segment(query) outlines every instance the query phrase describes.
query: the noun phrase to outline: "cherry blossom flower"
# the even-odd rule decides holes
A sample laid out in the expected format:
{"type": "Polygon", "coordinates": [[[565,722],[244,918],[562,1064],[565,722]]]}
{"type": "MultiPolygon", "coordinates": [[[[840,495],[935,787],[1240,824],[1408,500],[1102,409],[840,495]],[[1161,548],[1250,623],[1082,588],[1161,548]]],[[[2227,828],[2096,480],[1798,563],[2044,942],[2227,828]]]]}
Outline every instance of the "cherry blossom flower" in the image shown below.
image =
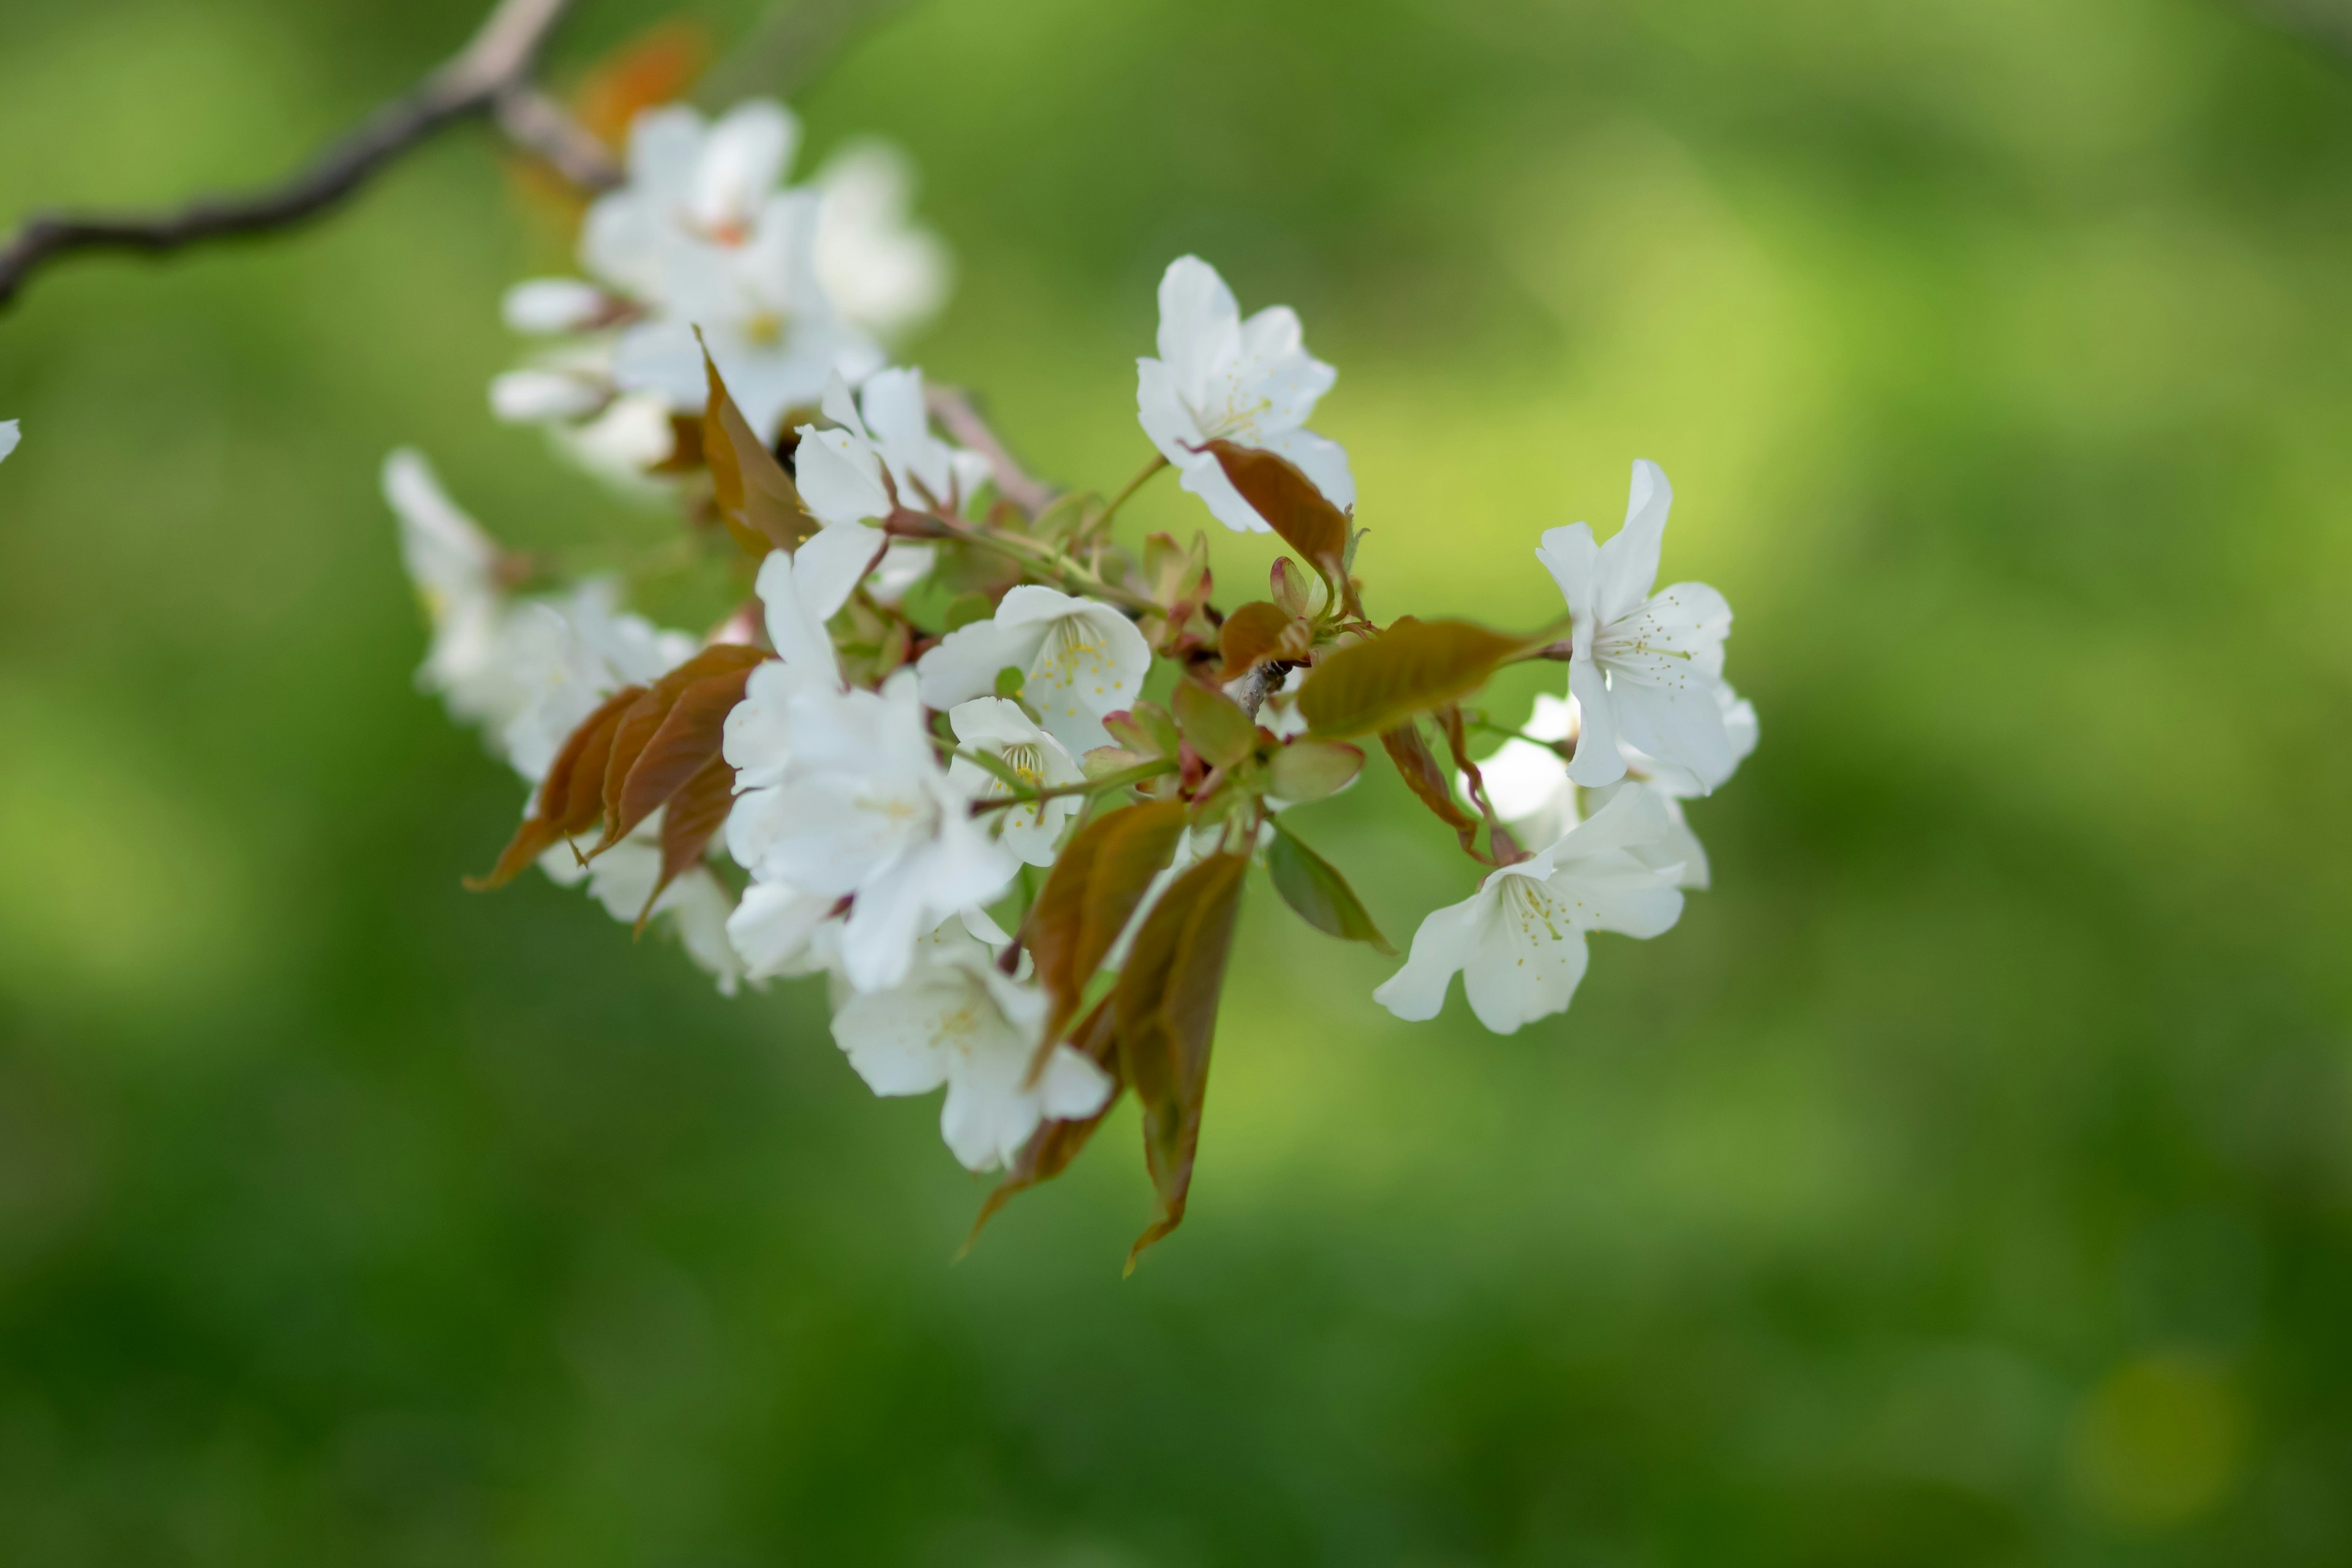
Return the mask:
{"type": "Polygon", "coordinates": [[[733,949],[742,957],[749,978],[790,977],[831,971],[838,966],[840,918],[834,912],[840,900],[833,896],[809,893],[782,881],[755,881],[747,888],[726,923],[726,934],[733,949]]]}
{"type": "MultiPolygon", "coordinates": [[[[911,672],[901,671],[877,691],[827,689],[811,682],[790,695],[772,739],[787,755],[779,783],[744,792],[727,825],[730,850],[761,881],[780,881],[808,894],[855,898],[842,931],[842,964],[847,979],[859,990],[885,989],[904,978],[919,934],[961,910],[992,900],[1012,879],[1018,862],[971,818],[972,794],[939,765],[911,672]]],[[[729,744],[738,740],[730,716],[729,744]]]]}
{"type": "MultiPolygon", "coordinates": [[[[1529,847],[1541,848],[1556,841],[1580,820],[1576,793],[1565,759],[1547,742],[1565,741],[1575,732],[1575,709],[1570,700],[1545,694],[1537,697],[1533,716],[1520,729],[1526,739],[1513,738],[1479,764],[1484,788],[1496,813],[1529,847]]],[[[1459,792],[1466,801],[1470,795],[1465,775],[1456,781],[1459,792]]]]}
{"type": "Polygon", "coordinates": [[[622,388],[660,391],[677,413],[699,411],[708,393],[702,357],[706,346],[754,429],[773,435],[788,407],[814,401],[836,369],[855,381],[881,367],[881,351],[836,310],[817,277],[816,251],[824,199],[818,191],[779,189],[799,139],[798,122],[779,102],[751,100],[709,126],[692,110],[675,105],[642,114],[632,127],[628,184],[598,199],[583,228],[582,260],[587,270],[635,298],[646,314],[619,327],[614,344],[614,373],[622,388]]]}
{"type": "Polygon", "coordinates": [[[1685,901],[1672,874],[1645,863],[1631,851],[1664,838],[1669,820],[1661,796],[1633,785],[1541,853],[1489,873],[1473,898],[1427,915],[1415,933],[1407,963],[1372,995],[1400,1018],[1420,1022],[1437,1016],[1453,975],[1460,971],[1472,1011],[1489,1030],[1503,1034],[1567,1008],[1588,963],[1583,933],[1600,929],[1643,938],[1658,935],[1676,922],[1685,901]]]}
{"type": "Polygon", "coordinates": [[[1736,764],[1718,689],[1732,613],[1720,593],[1705,584],[1683,583],[1652,594],[1673,495],[1665,475],[1654,462],[1635,461],[1626,522],[1606,545],[1595,546],[1590,527],[1582,522],[1546,531],[1537,553],[1567,599],[1573,621],[1570,689],[1579,706],[1582,731],[1570,774],[1580,784],[1598,787],[1625,775],[1624,746],[1686,770],[1708,790],[1727,777],[1736,764]]]}
{"type": "Polygon", "coordinates": [[[919,664],[923,702],[940,710],[995,691],[998,672],[1013,668],[1024,675],[1023,699],[1038,715],[1045,730],[1075,756],[1110,742],[1102,717],[1129,707],[1139,693],[1151,659],[1149,645],[1128,617],[1110,605],[1035,584],[1022,584],[1006,592],[992,619],[958,628],[923,656],[919,664]]]}
{"type": "MultiPolygon", "coordinates": [[[[1029,718],[1017,703],[998,698],[980,698],[956,705],[948,715],[961,749],[997,757],[1029,787],[1041,789],[1078,784],[1086,775],[1066,747],[1029,718]]],[[[1082,803],[1075,795],[1047,800],[1015,804],[996,812],[1003,843],[1027,864],[1051,866],[1062,831],[1082,803]]],[[[1009,794],[1003,782],[974,763],[960,756],[950,763],[950,773],[978,798],[1002,797],[1009,794]]]]}
{"type": "Polygon", "coordinates": [[[387,456],[382,470],[382,489],[398,521],[403,561],[433,632],[425,659],[415,674],[419,689],[441,695],[453,714],[463,721],[502,727],[522,710],[525,694],[507,661],[504,640],[509,610],[496,574],[500,550],[480,526],[450,499],[423,455],[403,447],[387,456]]]}
{"type": "Polygon", "coordinates": [[[821,284],[845,318],[885,338],[897,338],[927,321],[944,301],[952,282],[952,265],[945,246],[934,235],[909,221],[914,178],[906,156],[886,142],[866,138],[842,147],[814,177],[824,201],[816,238],[816,268],[821,284]]]}
{"type": "Polygon", "coordinates": [[[956,447],[931,433],[919,368],[881,370],[868,378],[856,400],[838,374],[827,383],[822,410],[837,428],[801,426],[795,458],[795,479],[812,513],[826,524],[887,517],[892,510],[892,489],[904,506],[951,515],[961,510],[990,476],[988,462],[982,456],[956,447]]]}
{"type": "Polygon", "coordinates": [[[1044,1120],[1087,1118],[1100,1110],[1113,1089],[1112,1080],[1095,1062],[1067,1045],[1056,1045],[1035,1085],[1024,1086],[1033,1056],[1043,1038],[1048,1002],[1040,988],[1001,973],[988,947],[958,921],[949,921],[919,939],[905,976],[889,986],[849,997],[834,1016],[832,1032],[855,1069],[878,1096],[916,1095],[946,1086],[940,1131],[950,1151],[968,1170],[985,1171],[1013,1161],[1044,1120]]]}
{"type": "Polygon", "coordinates": [[[17,447],[21,438],[20,421],[16,419],[0,421],[0,460],[5,460],[17,447]]]}
{"type": "Polygon", "coordinates": [[[1138,417],[1147,436],[1181,474],[1182,488],[1202,498],[1217,520],[1237,531],[1268,531],[1269,526],[1231,485],[1213,454],[1197,449],[1212,439],[1223,438],[1276,452],[1298,466],[1336,506],[1352,508],[1356,497],[1345,449],[1303,427],[1319,397],[1332,386],[1337,373],[1305,352],[1299,319],[1288,307],[1272,307],[1243,320],[1234,295],[1212,266],[1188,255],[1171,264],[1160,286],[1159,357],[1139,359],[1138,417]]]}

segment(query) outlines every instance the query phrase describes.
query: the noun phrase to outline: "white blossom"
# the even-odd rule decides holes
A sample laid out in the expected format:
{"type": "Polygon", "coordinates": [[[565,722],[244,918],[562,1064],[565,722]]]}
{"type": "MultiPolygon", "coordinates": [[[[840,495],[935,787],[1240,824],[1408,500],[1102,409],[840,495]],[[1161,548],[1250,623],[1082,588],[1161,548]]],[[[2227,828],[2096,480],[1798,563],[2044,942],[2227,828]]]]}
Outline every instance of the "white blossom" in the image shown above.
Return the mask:
{"type": "Polygon", "coordinates": [[[403,447],[388,455],[382,469],[382,489],[398,521],[402,559],[428,619],[432,635],[425,660],[415,674],[418,688],[441,695],[455,716],[467,722],[503,727],[521,710],[524,696],[506,658],[507,603],[496,576],[500,550],[481,527],[449,498],[423,455],[403,447]]]}
{"type": "MultiPolygon", "coordinates": [[[[956,705],[948,715],[960,748],[999,759],[1031,789],[1045,789],[1082,783],[1085,772],[1064,746],[1033,721],[1015,702],[993,697],[976,699],[956,705]]],[[[1018,803],[995,811],[1003,844],[1026,863],[1037,866],[1052,865],[1062,831],[1082,804],[1076,795],[1040,801],[1018,803]]],[[[960,756],[950,763],[950,773],[978,798],[1003,797],[1010,793],[1003,782],[974,763],[960,756]]]]}
{"type": "Polygon", "coordinates": [[[899,982],[848,998],[833,1017],[833,1034],[853,1067],[877,1095],[918,1095],[946,1085],[940,1131],[950,1150],[966,1168],[982,1172],[1013,1161],[1043,1121],[1082,1119],[1098,1112],[1114,1089],[1110,1078],[1093,1061],[1066,1044],[1055,1046],[1036,1085],[1024,1087],[1030,1063],[1043,1039],[1048,1002],[1039,987],[1002,973],[988,948],[959,921],[948,921],[917,941],[914,959],[899,982]]]}
{"type": "Polygon", "coordinates": [[[868,139],[851,142],[836,152],[814,179],[824,203],[817,231],[816,263],[819,280],[845,318],[885,338],[896,338],[924,323],[942,305],[952,282],[952,266],[945,245],[909,219],[914,182],[911,167],[903,153],[886,142],[868,139]]]}
{"type": "Polygon", "coordinates": [[[527,334],[563,334],[583,331],[613,317],[620,308],[619,302],[593,284],[572,278],[544,278],[525,280],[510,287],[501,300],[501,317],[509,330],[527,334]]]}
{"type": "Polygon", "coordinates": [[[5,460],[16,447],[21,438],[20,419],[0,420],[0,460],[5,460]]]}
{"type": "Polygon", "coordinates": [[[812,513],[826,524],[887,517],[892,510],[892,488],[904,506],[953,515],[990,477],[987,460],[980,455],[956,447],[932,434],[919,368],[881,370],[868,378],[856,400],[838,374],[828,381],[821,409],[837,428],[801,426],[795,457],[795,481],[812,513]]]}
{"type": "Polygon", "coordinates": [[[1217,437],[1273,451],[1297,464],[1333,503],[1344,509],[1354,505],[1355,489],[1344,448],[1303,428],[1318,398],[1332,386],[1337,373],[1305,352],[1299,319],[1288,307],[1269,307],[1244,321],[1234,295],[1212,266],[1189,255],[1171,264],[1160,286],[1159,357],[1139,359],[1138,417],[1147,436],[1181,474],[1182,488],[1202,497],[1218,520],[1237,531],[1267,531],[1269,526],[1234,489],[1212,454],[1194,449],[1217,437]]]}
{"type": "Polygon", "coordinates": [[[1537,553],[1566,597],[1573,623],[1569,690],[1578,702],[1581,734],[1570,773],[1580,785],[1605,785],[1625,775],[1624,746],[1686,770],[1708,790],[1728,776],[1736,763],[1718,689],[1732,612],[1719,592],[1703,584],[1684,582],[1652,594],[1673,494],[1665,476],[1654,463],[1635,461],[1625,526],[1604,546],[1596,546],[1590,527],[1582,522],[1546,531],[1537,553]]]}
{"type": "Polygon", "coordinates": [[[706,344],[748,422],[764,436],[774,436],[788,407],[815,400],[835,371],[858,380],[882,365],[881,351],[836,310],[817,277],[816,250],[824,198],[818,191],[779,188],[799,140],[799,123],[780,103],[755,99],[709,125],[693,110],[674,105],[643,113],[631,128],[628,184],[598,199],[583,227],[582,263],[589,272],[635,298],[646,314],[617,330],[613,367],[621,387],[660,391],[678,413],[700,410],[708,395],[702,356],[706,344]]]}
{"type": "Polygon", "coordinates": [[[1128,617],[1111,605],[1034,584],[1021,584],[1006,593],[992,618],[953,630],[919,661],[922,700],[940,710],[995,691],[997,674],[1007,668],[1019,669],[1024,680],[1021,695],[1049,732],[1075,756],[1110,742],[1101,719],[1132,705],[1151,663],[1149,645],[1128,617]]]}
{"type": "Polygon", "coordinates": [[[855,898],[841,933],[843,972],[857,990],[885,989],[905,977],[917,937],[950,915],[996,898],[1011,880],[1018,863],[971,817],[972,794],[940,766],[910,672],[901,671],[877,692],[830,689],[816,681],[797,681],[771,722],[728,727],[729,760],[761,768],[780,782],[746,788],[727,825],[729,848],[760,881],[780,881],[808,895],[855,898]]]}
{"type": "Polygon", "coordinates": [[[562,743],[600,702],[625,685],[650,683],[696,653],[698,642],[689,634],[658,628],[640,616],[620,611],[618,584],[599,577],[581,583],[562,601],[530,599],[516,605],[505,632],[500,656],[520,695],[520,707],[502,729],[501,739],[509,762],[530,782],[541,780],[562,743]]]}
{"type": "MultiPolygon", "coordinates": [[[[1533,715],[1521,730],[1526,739],[1513,738],[1478,764],[1486,793],[1497,816],[1531,848],[1544,848],[1562,836],[1579,821],[1578,801],[1566,761],[1546,742],[1564,741],[1575,732],[1574,707],[1569,700],[1545,694],[1538,696],[1533,715]]],[[[1471,797],[1465,774],[1457,779],[1457,788],[1465,800],[1471,797]]]]}
{"type": "Polygon", "coordinates": [[[1664,837],[1669,821],[1662,797],[1635,784],[1534,858],[1490,872],[1472,898],[1428,915],[1416,931],[1407,963],[1372,994],[1400,1018],[1417,1021],[1436,1016],[1454,974],[1460,971],[1472,1011],[1488,1029],[1504,1034],[1567,1008],[1588,963],[1583,933],[1599,929],[1641,937],[1656,936],[1676,922],[1684,903],[1672,869],[1660,870],[1631,852],[1664,837]]]}
{"type": "Polygon", "coordinates": [[[576,419],[604,408],[613,395],[611,387],[592,378],[559,367],[532,365],[503,373],[493,379],[488,393],[493,416],[504,423],[541,423],[576,419]]]}

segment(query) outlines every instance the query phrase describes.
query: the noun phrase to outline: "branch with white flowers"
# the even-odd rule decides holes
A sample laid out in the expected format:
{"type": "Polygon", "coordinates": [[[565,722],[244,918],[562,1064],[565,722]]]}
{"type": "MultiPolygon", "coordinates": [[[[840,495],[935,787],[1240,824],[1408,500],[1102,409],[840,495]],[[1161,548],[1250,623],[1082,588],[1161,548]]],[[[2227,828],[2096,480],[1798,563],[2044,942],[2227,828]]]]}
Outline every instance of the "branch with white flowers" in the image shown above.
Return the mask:
{"type": "Polygon", "coordinates": [[[553,103],[530,87],[529,79],[544,42],[568,9],[572,0],[501,0],[463,49],[402,97],[385,105],[299,174],[279,185],[242,195],[204,198],[165,215],[42,213],[28,218],[0,251],[0,306],[7,305],[39,269],[71,254],[110,249],[162,256],[199,243],[285,229],[331,210],[401,155],[454,122],[488,112],[509,139],[584,189],[602,190],[619,182],[619,171],[599,144],[553,103]]]}

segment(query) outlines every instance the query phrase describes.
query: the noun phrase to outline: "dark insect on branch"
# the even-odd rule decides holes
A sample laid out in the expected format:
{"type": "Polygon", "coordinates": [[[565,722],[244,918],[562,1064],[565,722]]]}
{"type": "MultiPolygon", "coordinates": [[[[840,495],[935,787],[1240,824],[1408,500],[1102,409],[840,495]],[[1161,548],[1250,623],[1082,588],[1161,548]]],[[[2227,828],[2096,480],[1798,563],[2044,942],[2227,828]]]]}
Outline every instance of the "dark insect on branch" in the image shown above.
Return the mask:
{"type": "Polygon", "coordinates": [[[78,252],[112,249],[161,256],[203,242],[285,229],[321,215],[349,196],[397,157],[457,121],[489,113],[507,137],[584,188],[597,191],[618,184],[622,174],[596,141],[528,82],[541,47],[572,0],[500,0],[464,49],[401,98],[387,104],[304,170],[279,186],[241,195],[203,198],[168,215],[37,213],[0,249],[0,307],[10,303],[32,276],[48,263],[78,252]]]}

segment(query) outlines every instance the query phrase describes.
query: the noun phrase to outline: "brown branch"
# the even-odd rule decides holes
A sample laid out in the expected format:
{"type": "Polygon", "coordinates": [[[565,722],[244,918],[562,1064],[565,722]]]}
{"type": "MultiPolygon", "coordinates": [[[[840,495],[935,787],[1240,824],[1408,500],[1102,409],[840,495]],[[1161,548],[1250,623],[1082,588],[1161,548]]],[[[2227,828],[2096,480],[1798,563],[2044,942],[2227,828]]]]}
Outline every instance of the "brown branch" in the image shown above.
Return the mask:
{"type": "Polygon", "coordinates": [[[929,412],[959,444],[981,455],[989,462],[998,491],[1031,518],[1038,515],[1055,497],[1053,487],[1030,476],[996,435],[963,390],[950,386],[927,385],[926,401],[929,412]]]}
{"type": "Polygon", "coordinates": [[[163,215],[49,213],[33,215],[0,251],[0,308],[10,303],[34,273],[54,260],[77,252],[114,249],[161,256],[197,243],[290,227],[332,208],[404,153],[460,119],[494,110],[506,134],[573,179],[600,188],[618,179],[607,158],[600,167],[586,161],[584,146],[593,144],[551,103],[528,91],[527,79],[544,41],[568,8],[572,0],[500,0],[465,48],[404,96],[387,104],[292,179],[277,187],[236,196],[199,199],[178,212],[163,215]]]}

